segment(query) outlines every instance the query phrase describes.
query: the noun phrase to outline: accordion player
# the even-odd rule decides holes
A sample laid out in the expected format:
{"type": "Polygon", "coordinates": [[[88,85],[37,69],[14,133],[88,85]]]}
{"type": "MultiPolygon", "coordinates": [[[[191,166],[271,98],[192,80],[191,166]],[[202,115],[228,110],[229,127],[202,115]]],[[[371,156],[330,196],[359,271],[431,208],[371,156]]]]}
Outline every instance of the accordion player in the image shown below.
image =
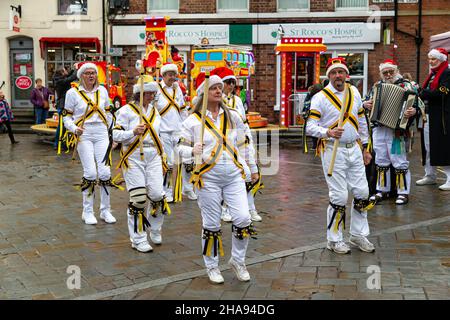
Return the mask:
{"type": "Polygon", "coordinates": [[[369,118],[371,122],[383,125],[392,129],[400,128],[405,130],[408,124],[408,119],[403,115],[408,108],[413,106],[418,95],[413,91],[408,90],[398,85],[386,83],[379,83],[374,86],[373,97],[373,106],[369,118]]]}

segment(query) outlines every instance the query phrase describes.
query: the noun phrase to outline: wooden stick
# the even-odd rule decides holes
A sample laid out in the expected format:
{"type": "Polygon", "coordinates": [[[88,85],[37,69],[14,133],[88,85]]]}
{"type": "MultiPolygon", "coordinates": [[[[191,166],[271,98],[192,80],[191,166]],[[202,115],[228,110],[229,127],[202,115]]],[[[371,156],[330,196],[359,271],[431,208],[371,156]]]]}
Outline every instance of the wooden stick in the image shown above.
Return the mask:
{"type": "MultiPolygon", "coordinates": [[[[342,101],[338,124],[338,128],[342,128],[344,115],[345,115],[347,103],[348,95],[348,90],[352,89],[348,86],[350,85],[345,84],[344,94],[343,101],[342,101]]],[[[330,178],[331,177],[333,172],[337,151],[339,144],[339,139],[335,139],[333,147],[333,150],[331,159],[327,174],[330,178]]],[[[348,111],[351,112],[351,110],[348,111]]]]}
{"type": "MultiPolygon", "coordinates": [[[[143,106],[144,86],[144,72],[145,74],[144,66],[144,62],[142,61],[141,65],[140,78],[139,76],[140,86],[140,99],[139,108],[140,122],[138,123],[142,124],[143,122],[143,106]]],[[[142,133],[139,137],[140,157],[142,161],[144,160],[143,141],[142,133]]]]}
{"type": "MultiPolygon", "coordinates": [[[[204,93],[203,92],[203,97],[201,115],[201,124],[200,139],[201,145],[203,145],[204,137],[205,123],[207,104],[208,106],[208,96],[209,78],[210,74],[209,71],[205,71],[205,77],[203,89],[204,93]]],[[[196,170],[201,166],[202,162],[202,155],[200,154],[195,156],[195,163],[197,167],[196,170]]]]}

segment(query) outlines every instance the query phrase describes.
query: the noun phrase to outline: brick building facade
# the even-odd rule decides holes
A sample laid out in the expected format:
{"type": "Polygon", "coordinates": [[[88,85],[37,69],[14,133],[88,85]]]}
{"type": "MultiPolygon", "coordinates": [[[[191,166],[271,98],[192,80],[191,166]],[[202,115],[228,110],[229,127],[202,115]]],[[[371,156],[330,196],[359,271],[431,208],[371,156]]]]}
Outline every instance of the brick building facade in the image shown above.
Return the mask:
{"type": "MultiPolygon", "coordinates": [[[[150,6],[160,0],[131,0],[129,12],[110,21],[112,35],[111,46],[123,48],[123,56],[119,61],[120,66],[127,72],[129,83],[134,83],[137,72],[134,65],[144,46],[132,36],[131,27],[141,26],[144,32],[143,16],[166,15],[171,17],[167,26],[185,26],[189,30],[202,27],[208,30],[215,30],[217,26],[229,25],[230,30],[238,26],[252,25],[251,43],[244,43],[238,38],[229,40],[229,43],[251,45],[256,59],[256,74],[251,83],[253,91],[250,111],[258,111],[272,123],[279,123],[279,90],[277,84],[280,80],[279,64],[274,49],[276,40],[262,34],[272,26],[281,24],[290,32],[301,30],[304,35],[318,35],[317,32],[329,32],[330,28],[343,29],[350,24],[359,30],[363,38],[355,41],[349,36],[333,39],[328,43],[324,37],[328,50],[323,56],[322,66],[329,56],[344,56],[352,61],[361,65],[359,72],[352,76],[364,95],[379,77],[378,64],[385,59],[392,58],[397,60],[402,73],[408,72],[416,79],[416,33],[418,22],[419,3],[399,4],[397,18],[397,32],[394,27],[395,17],[394,4],[385,0],[355,0],[351,3],[360,3],[361,8],[345,8],[346,0],[316,0],[304,1],[305,7],[294,10],[285,10],[286,4],[293,3],[288,0],[242,0],[245,9],[236,10],[224,7],[224,1],[186,0],[170,1],[174,6],[165,10],[153,10],[150,6]],[[370,29],[374,22],[379,25],[378,29],[370,29]],[[385,41],[384,36],[390,32],[390,41],[385,41]],[[119,30],[122,35],[119,40],[119,30]]],[[[446,0],[422,0],[422,21],[421,34],[423,41],[420,47],[420,75],[419,82],[423,81],[428,72],[427,56],[430,36],[448,31],[445,26],[450,25],[450,3],[446,0]]],[[[189,65],[189,52],[191,47],[186,42],[172,43],[184,53],[189,65]]],[[[199,38],[192,37],[191,45],[199,44],[199,38]]],[[[324,69],[320,77],[324,79],[324,69]]]]}

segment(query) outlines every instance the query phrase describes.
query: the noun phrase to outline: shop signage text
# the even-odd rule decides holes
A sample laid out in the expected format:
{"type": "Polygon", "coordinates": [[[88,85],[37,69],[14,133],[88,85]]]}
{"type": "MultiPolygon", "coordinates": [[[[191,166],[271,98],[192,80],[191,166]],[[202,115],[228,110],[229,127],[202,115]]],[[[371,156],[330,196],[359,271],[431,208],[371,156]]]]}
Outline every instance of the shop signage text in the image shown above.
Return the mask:
{"type": "Polygon", "coordinates": [[[32,81],[30,77],[26,76],[21,76],[17,78],[15,82],[16,87],[23,90],[29,89],[32,85],[32,81]]]}

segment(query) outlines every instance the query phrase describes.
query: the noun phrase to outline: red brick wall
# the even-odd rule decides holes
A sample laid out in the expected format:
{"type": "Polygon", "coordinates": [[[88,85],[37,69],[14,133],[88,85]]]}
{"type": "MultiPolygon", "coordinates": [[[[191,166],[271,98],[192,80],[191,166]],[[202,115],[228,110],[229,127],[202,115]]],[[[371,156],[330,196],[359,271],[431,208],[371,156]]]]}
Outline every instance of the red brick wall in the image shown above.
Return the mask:
{"type": "Polygon", "coordinates": [[[310,11],[313,12],[323,12],[334,11],[335,5],[335,1],[333,0],[316,0],[314,1],[310,1],[310,11]]]}
{"type": "Polygon", "coordinates": [[[273,12],[277,12],[277,0],[250,0],[249,3],[249,12],[254,13],[262,13],[273,12]]]}
{"type": "Polygon", "coordinates": [[[133,87],[137,80],[136,78],[139,74],[135,67],[136,61],[141,58],[141,54],[136,51],[136,46],[121,46],[123,49],[123,56],[119,58],[119,66],[122,70],[122,74],[126,75],[127,79],[126,93],[127,101],[131,99],[132,95],[133,87]]]}
{"type": "Polygon", "coordinates": [[[216,13],[216,1],[214,0],[207,0],[209,1],[201,0],[180,0],[179,3],[179,13],[182,14],[188,14],[209,13],[216,13]]]}
{"type": "Polygon", "coordinates": [[[276,58],[273,45],[258,45],[253,47],[256,60],[256,73],[251,82],[251,88],[253,88],[253,93],[254,101],[251,102],[251,106],[249,111],[256,111],[261,113],[263,117],[267,117],[270,123],[278,123],[278,114],[274,113],[273,108],[276,102],[276,82],[278,81],[276,78],[276,58]]]}
{"type": "Polygon", "coordinates": [[[131,14],[143,14],[147,13],[147,0],[130,0],[130,9],[128,13],[131,14]]]}

